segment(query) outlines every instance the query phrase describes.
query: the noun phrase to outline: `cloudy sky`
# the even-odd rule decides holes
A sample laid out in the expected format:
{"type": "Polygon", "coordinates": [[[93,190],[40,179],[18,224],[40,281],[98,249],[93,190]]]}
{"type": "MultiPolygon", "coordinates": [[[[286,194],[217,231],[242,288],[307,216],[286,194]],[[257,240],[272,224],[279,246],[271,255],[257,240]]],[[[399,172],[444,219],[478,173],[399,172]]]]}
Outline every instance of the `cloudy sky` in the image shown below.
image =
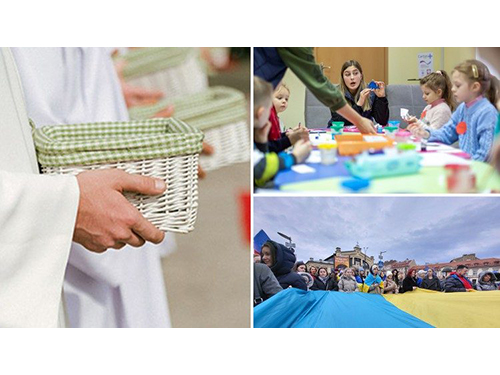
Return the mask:
{"type": "Polygon", "coordinates": [[[487,197],[295,197],[254,197],[254,235],[262,228],[274,240],[283,243],[284,239],[277,235],[277,231],[290,235],[296,244],[297,259],[306,261],[310,258],[323,259],[330,255],[338,245],[343,251],[352,249],[358,240],[361,247],[368,247],[367,253],[374,256],[377,262],[379,251],[385,251],[384,260],[394,259],[398,260],[415,259],[418,264],[438,262],[447,262],[466,253],[475,253],[479,258],[500,257],[500,199],[487,197]]]}

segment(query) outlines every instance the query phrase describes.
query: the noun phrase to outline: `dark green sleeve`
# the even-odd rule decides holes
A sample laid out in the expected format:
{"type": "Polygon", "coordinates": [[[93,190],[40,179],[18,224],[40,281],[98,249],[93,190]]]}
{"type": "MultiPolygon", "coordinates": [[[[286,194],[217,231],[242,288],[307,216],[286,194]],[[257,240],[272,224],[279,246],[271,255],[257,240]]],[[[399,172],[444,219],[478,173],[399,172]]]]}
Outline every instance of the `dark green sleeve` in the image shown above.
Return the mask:
{"type": "Polygon", "coordinates": [[[277,47],[278,52],[285,65],[294,72],[297,77],[301,80],[317,99],[333,111],[335,111],[345,106],[346,102],[344,97],[340,90],[328,80],[328,79],[322,72],[320,67],[316,62],[311,47],[277,47]]]}

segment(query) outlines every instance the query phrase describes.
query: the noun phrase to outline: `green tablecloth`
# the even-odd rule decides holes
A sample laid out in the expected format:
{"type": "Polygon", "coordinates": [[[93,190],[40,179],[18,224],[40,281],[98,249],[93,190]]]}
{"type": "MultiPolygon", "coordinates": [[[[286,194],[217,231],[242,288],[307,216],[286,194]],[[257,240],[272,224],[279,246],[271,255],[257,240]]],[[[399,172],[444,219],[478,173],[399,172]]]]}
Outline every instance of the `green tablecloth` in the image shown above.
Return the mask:
{"type": "MultiPolygon", "coordinates": [[[[428,194],[434,194],[447,193],[446,180],[447,173],[444,167],[423,167],[418,174],[403,176],[385,178],[373,179],[370,186],[367,190],[360,191],[360,193],[376,194],[395,193],[428,194]]],[[[334,177],[304,182],[282,185],[280,190],[288,192],[320,192],[351,193],[346,190],[340,185],[347,177],[334,177]]],[[[471,167],[476,175],[476,184],[479,193],[489,190],[500,190],[500,177],[489,164],[473,161],[471,167]]]]}

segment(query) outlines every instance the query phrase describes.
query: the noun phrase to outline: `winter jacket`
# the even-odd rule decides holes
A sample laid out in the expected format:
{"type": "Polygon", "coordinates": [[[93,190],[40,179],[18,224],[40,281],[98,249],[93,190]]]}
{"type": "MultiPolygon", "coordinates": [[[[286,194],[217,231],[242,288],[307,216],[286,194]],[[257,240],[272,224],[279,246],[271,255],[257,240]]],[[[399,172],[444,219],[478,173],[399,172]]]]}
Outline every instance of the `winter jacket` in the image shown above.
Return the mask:
{"type": "Polygon", "coordinates": [[[278,281],[268,266],[262,263],[254,263],[254,306],[266,300],[281,291],[283,290],[278,281]]]}
{"type": "Polygon", "coordinates": [[[333,291],[338,291],[339,289],[337,281],[335,275],[331,275],[327,282],[326,289],[326,290],[333,291]]]}
{"type": "Polygon", "coordinates": [[[398,293],[398,287],[396,283],[391,279],[386,278],[385,282],[384,283],[384,294],[394,294],[398,293]]]}
{"type": "MultiPolygon", "coordinates": [[[[357,105],[355,99],[348,89],[344,94],[346,100],[351,107],[361,116],[368,119],[374,119],[378,123],[382,125],[387,125],[389,118],[389,105],[387,97],[378,97],[372,92],[367,100],[370,100],[371,106],[370,110],[364,111],[362,107],[357,105]]],[[[344,122],[344,125],[352,125],[352,123],[343,117],[339,114],[335,112],[331,111],[331,118],[328,124],[329,127],[332,126],[332,122],[344,122]]]]}
{"type": "Polygon", "coordinates": [[[293,155],[282,152],[278,154],[274,152],[268,152],[268,144],[254,143],[253,157],[254,165],[254,185],[260,187],[270,187],[274,178],[279,171],[289,169],[297,162],[293,155]]]}
{"type": "Polygon", "coordinates": [[[436,276],[431,279],[427,277],[425,277],[422,281],[421,285],[420,286],[421,288],[426,289],[438,291],[441,291],[441,285],[439,280],[436,276]]]}
{"type": "Polygon", "coordinates": [[[496,290],[498,289],[495,283],[495,279],[496,279],[493,273],[493,272],[488,271],[484,271],[479,275],[477,285],[476,283],[476,288],[477,290],[482,291],[496,290]],[[487,282],[482,281],[484,276],[486,275],[489,274],[490,276],[490,280],[491,281],[487,282]]]}
{"type": "MultiPolygon", "coordinates": [[[[466,292],[467,290],[466,288],[455,272],[452,272],[447,278],[445,281],[444,290],[446,292],[466,292]]],[[[464,276],[463,278],[469,282],[472,287],[472,282],[464,276]]]]}
{"type": "Polygon", "coordinates": [[[408,276],[403,280],[403,284],[402,293],[404,293],[409,291],[413,291],[413,287],[417,287],[417,283],[416,279],[408,276]]]}
{"type": "Polygon", "coordinates": [[[324,283],[319,277],[315,277],[314,280],[313,284],[310,288],[310,290],[326,290],[327,284],[329,280],[327,279],[324,283]]]}
{"type": "Polygon", "coordinates": [[[352,277],[348,277],[344,275],[343,275],[339,281],[338,284],[338,290],[341,292],[355,292],[359,291],[357,281],[352,277]]]}
{"type": "Polygon", "coordinates": [[[292,250],[274,241],[268,241],[264,244],[270,247],[275,263],[270,267],[277,279],[283,289],[290,287],[298,288],[303,290],[307,290],[307,286],[304,280],[298,273],[291,272],[296,260],[296,257],[292,250]]]}

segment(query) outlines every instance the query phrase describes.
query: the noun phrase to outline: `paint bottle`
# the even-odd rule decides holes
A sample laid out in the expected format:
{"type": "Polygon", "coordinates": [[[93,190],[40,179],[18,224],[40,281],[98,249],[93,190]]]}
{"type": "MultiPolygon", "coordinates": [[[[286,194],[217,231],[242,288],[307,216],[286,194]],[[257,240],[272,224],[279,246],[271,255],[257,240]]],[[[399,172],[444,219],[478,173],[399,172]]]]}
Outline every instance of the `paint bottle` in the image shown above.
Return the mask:
{"type": "Polygon", "coordinates": [[[449,164],[444,167],[448,173],[447,178],[447,188],[449,193],[472,193],[476,191],[476,177],[474,173],[471,169],[469,165],[453,164],[449,164]]]}

